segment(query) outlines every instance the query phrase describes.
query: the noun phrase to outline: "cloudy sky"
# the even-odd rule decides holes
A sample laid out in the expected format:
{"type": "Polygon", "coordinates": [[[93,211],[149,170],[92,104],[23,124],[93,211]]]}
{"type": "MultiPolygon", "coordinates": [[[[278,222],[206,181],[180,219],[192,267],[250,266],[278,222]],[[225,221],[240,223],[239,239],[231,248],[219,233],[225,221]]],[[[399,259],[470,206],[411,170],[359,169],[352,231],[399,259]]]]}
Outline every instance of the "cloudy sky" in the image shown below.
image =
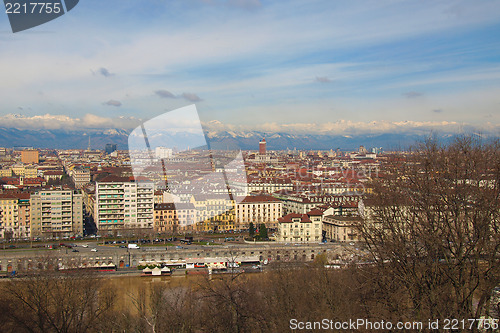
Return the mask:
{"type": "Polygon", "coordinates": [[[53,21],[30,30],[12,34],[6,14],[0,14],[0,127],[33,128],[100,128],[115,127],[132,128],[142,120],[146,120],[183,106],[195,103],[205,125],[221,129],[254,129],[271,131],[340,133],[348,129],[352,132],[409,131],[420,129],[455,131],[472,126],[479,130],[500,133],[500,1],[369,1],[165,0],[82,0],[72,11],[53,21]]]}

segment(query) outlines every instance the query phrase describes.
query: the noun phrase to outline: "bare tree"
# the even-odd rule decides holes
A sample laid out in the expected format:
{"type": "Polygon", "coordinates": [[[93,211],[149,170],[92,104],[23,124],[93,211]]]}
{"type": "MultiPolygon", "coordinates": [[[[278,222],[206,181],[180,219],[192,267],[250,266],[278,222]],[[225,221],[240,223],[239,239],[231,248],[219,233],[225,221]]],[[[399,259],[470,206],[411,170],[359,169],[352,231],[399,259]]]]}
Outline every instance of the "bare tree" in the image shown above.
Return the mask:
{"type": "Polygon", "coordinates": [[[106,317],[111,314],[115,297],[114,289],[105,287],[101,280],[93,274],[87,274],[80,272],[72,274],[68,273],[64,274],[52,271],[39,271],[29,274],[21,279],[14,279],[1,285],[1,290],[4,300],[8,306],[6,318],[9,318],[1,330],[16,332],[93,332],[102,330],[101,324],[106,317]]]}
{"type": "Polygon", "coordinates": [[[360,229],[373,258],[380,266],[380,273],[393,277],[394,281],[405,288],[413,318],[418,319],[452,318],[463,319],[478,318],[487,311],[487,304],[492,290],[500,281],[500,190],[500,145],[496,142],[487,144],[473,136],[463,136],[448,145],[441,145],[431,139],[421,144],[414,150],[395,157],[385,168],[386,176],[374,184],[374,195],[367,199],[364,214],[365,220],[360,229]]]}

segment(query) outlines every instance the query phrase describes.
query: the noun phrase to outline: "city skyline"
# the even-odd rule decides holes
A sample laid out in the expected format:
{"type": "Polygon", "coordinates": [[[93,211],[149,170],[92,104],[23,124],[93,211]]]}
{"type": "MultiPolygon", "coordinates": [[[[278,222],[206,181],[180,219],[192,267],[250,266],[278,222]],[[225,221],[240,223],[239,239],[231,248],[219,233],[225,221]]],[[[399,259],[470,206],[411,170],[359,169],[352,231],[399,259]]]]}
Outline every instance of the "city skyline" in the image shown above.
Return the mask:
{"type": "Polygon", "coordinates": [[[351,4],[322,1],[276,3],[256,0],[210,1],[178,2],[146,1],[85,1],[63,17],[25,32],[15,34],[9,33],[7,15],[0,16],[0,41],[4,46],[0,52],[1,97],[0,122],[3,128],[82,130],[96,128],[134,128],[141,122],[177,108],[195,103],[207,130],[248,131],[352,135],[386,133],[423,133],[433,131],[452,133],[468,130],[498,135],[500,119],[497,110],[500,104],[500,76],[498,35],[500,31],[499,3],[485,1],[480,4],[464,2],[367,2],[351,4]]]}

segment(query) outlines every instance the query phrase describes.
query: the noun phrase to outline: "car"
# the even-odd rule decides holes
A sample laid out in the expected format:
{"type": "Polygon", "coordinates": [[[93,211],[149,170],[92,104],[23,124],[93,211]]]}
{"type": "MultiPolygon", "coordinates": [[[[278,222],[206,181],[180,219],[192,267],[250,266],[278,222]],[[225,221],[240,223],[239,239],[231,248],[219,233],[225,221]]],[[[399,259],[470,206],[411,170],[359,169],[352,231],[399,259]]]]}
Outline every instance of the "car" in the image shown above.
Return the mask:
{"type": "Polygon", "coordinates": [[[79,250],[75,249],[73,249],[72,252],[79,252],[79,250]]]}
{"type": "Polygon", "coordinates": [[[118,246],[121,248],[127,248],[127,246],[123,245],[118,246]]]}
{"type": "Polygon", "coordinates": [[[92,248],[91,251],[94,252],[98,252],[97,248],[92,248]]]}
{"type": "Polygon", "coordinates": [[[88,244],[84,244],[80,246],[84,247],[82,248],[88,248],[88,244]]]}

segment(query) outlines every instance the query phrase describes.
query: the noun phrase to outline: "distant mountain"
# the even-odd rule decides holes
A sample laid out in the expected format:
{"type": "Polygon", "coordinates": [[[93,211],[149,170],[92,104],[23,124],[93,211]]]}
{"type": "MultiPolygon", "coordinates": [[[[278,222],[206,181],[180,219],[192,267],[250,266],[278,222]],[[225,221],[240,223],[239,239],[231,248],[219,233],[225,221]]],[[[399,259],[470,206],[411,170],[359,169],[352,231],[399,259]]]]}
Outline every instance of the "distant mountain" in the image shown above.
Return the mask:
{"type": "MultiPolygon", "coordinates": [[[[280,133],[268,133],[256,131],[239,132],[212,131],[205,133],[211,149],[232,149],[257,150],[259,141],[265,136],[268,150],[277,150],[294,149],[305,150],[309,149],[316,150],[327,150],[339,148],[343,150],[353,150],[362,145],[368,148],[373,147],[382,147],[386,150],[401,149],[406,148],[418,141],[426,139],[426,135],[390,133],[373,135],[367,134],[347,136],[337,135],[300,134],[280,133]]],[[[0,128],[0,147],[8,147],[31,146],[38,148],[71,149],[86,149],[90,138],[91,149],[103,149],[107,143],[115,143],[119,149],[128,149],[128,136],[132,130],[116,129],[75,131],[63,130],[34,130],[7,128],[0,128]]],[[[188,141],[185,132],[166,136],[173,142],[180,140],[188,141]]],[[[437,137],[446,142],[454,136],[449,134],[442,134],[437,137]]]]}
{"type": "Polygon", "coordinates": [[[90,143],[92,149],[103,149],[107,143],[116,143],[118,149],[127,149],[128,143],[128,135],[130,131],[119,129],[93,130],[83,131],[49,130],[35,130],[8,128],[0,128],[0,147],[20,147],[31,146],[37,148],[72,149],[84,149],[88,147],[90,135],[90,143]]]}
{"type": "MultiPolygon", "coordinates": [[[[300,134],[278,133],[265,133],[256,131],[239,133],[231,132],[225,132],[209,133],[208,138],[212,149],[233,149],[238,147],[244,150],[257,150],[259,141],[265,136],[268,150],[279,150],[292,149],[305,150],[309,149],[316,150],[327,150],[339,148],[343,150],[351,150],[359,148],[360,144],[366,147],[382,147],[386,150],[399,149],[407,148],[420,140],[424,140],[427,136],[412,134],[389,134],[367,135],[369,134],[351,136],[333,135],[300,134]]],[[[452,136],[444,135],[440,139],[448,140],[452,136]]]]}

